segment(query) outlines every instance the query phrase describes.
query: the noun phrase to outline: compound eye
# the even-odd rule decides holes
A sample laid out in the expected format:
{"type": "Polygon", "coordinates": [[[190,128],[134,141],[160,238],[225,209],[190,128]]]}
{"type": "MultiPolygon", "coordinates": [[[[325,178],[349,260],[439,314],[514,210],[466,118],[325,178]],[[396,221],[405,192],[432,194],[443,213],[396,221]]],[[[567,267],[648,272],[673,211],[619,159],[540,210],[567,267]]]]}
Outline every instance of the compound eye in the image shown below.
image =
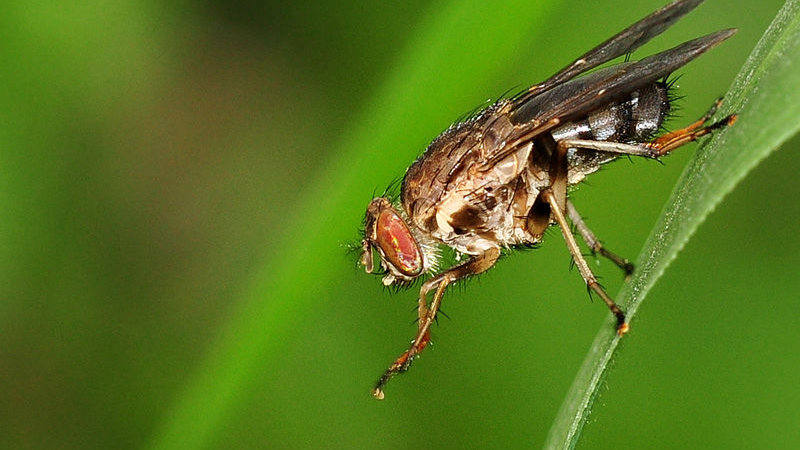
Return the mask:
{"type": "Polygon", "coordinates": [[[412,278],[421,274],[423,265],[422,251],[403,219],[392,208],[386,208],[381,210],[377,218],[375,229],[375,243],[380,247],[386,262],[390,264],[403,275],[412,278]]]}

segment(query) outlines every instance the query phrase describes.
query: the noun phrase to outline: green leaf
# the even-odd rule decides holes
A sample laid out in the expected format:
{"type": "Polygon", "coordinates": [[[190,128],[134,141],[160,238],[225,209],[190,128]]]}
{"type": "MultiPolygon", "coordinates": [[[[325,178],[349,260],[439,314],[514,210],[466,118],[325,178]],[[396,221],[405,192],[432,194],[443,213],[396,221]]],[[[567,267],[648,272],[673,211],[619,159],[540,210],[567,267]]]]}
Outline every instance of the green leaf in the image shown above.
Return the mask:
{"type": "MultiPolygon", "coordinates": [[[[800,47],[800,1],[790,0],[782,8],[739,73],[725,98],[725,113],[737,112],[739,119],[735,125],[720,132],[696,153],[695,157],[685,170],[637,260],[641,262],[634,280],[622,290],[618,298],[626,308],[629,320],[633,319],[644,298],[697,229],[728,193],[761,161],[797,133],[800,126],[800,47]]],[[[550,449],[575,448],[620,341],[610,319],[598,334],[552,426],[545,448],[550,449]]]]}

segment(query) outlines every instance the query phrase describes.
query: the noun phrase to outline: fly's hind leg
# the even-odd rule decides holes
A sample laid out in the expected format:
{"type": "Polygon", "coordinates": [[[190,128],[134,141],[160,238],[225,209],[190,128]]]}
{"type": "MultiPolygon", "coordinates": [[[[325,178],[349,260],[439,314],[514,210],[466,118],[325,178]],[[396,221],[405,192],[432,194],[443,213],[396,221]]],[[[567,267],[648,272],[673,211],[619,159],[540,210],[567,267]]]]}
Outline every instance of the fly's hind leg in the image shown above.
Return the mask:
{"type": "Polygon", "coordinates": [[[593,254],[599,254],[615,263],[618,267],[624,271],[626,280],[630,279],[634,269],[634,265],[628,260],[623,258],[607,249],[596,236],[587,225],[571,201],[567,200],[567,214],[570,220],[574,225],[586,244],[591,250],[593,254]]]}
{"type": "Polygon", "coordinates": [[[652,141],[644,144],[644,146],[653,150],[656,158],[665,155],[671,151],[687,143],[695,141],[700,137],[711,133],[715,130],[732,125],[737,119],[737,115],[729,115],[719,121],[707,126],[704,126],[716,112],[718,108],[722,103],[722,98],[718,98],[706,113],[698,120],[686,127],[660,136],[652,141]]]}
{"type": "Polygon", "coordinates": [[[430,327],[435,319],[447,286],[455,281],[484,272],[493,266],[500,256],[499,248],[493,248],[480,255],[472,257],[465,262],[449,269],[441,274],[425,282],[420,291],[418,332],[410,348],[399,357],[381,376],[372,392],[373,396],[377,399],[384,399],[384,394],[383,388],[395,374],[406,371],[414,360],[430,341],[430,327]],[[429,306],[426,297],[430,291],[434,291],[434,296],[429,306]]]}
{"type": "Polygon", "coordinates": [[[686,144],[694,141],[703,136],[710,134],[716,130],[732,125],[736,120],[738,116],[730,115],[717,122],[707,125],[706,124],[721,104],[722,100],[718,99],[702,117],[688,126],[662,135],[651,141],[638,144],[629,144],[616,142],[576,139],[567,139],[559,141],[559,145],[563,145],[572,148],[580,148],[657,159],[686,144]]]}

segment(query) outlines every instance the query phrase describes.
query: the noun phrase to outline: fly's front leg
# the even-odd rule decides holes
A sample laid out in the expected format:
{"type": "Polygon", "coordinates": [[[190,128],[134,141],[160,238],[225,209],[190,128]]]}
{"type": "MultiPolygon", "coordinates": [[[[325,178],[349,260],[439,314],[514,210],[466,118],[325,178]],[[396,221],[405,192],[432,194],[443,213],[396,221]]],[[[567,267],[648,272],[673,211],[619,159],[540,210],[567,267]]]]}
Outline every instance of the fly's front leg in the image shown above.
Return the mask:
{"type": "Polygon", "coordinates": [[[595,235],[589,228],[579,213],[574,206],[571,201],[567,200],[567,214],[570,220],[575,226],[584,241],[589,247],[593,253],[602,255],[616,264],[621,269],[625,272],[625,279],[629,279],[634,269],[633,264],[626,259],[619,256],[607,249],[603,245],[595,235]]]}
{"type": "Polygon", "coordinates": [[[494,265],[500,255],[500,249],[493,248],[480,255],[472,257],[467,261],[448,270],[424,283],[420,291],[418,332],[410,348],[399,357],[381,376],[372,392],[373,396],[377,399],[384,399],[384,394],[383,388],[395,374],[408,370],[415,357],[430,343],[430,327],[435,319],[447,286],[455,281],[484,272],[494,265]],[[435,291],[429,307],[426,299],[429,291],[435,291]]]}
{"type": "Polygon", "coordinates": [[[582,254],[573,234],[572,233],[565,217],[555,195],[550,189],[545,189],[541,195],[543,200],[550,204],[552,213],[556,221],[560,227],[568,248],[577,267],[588,287],[598,295],[606,304],[617,320],[617,332],[620,336],[627,332],[629,328],[626,322],[624,313],[598,283],[597,279],[590,269],[582,254]]]}

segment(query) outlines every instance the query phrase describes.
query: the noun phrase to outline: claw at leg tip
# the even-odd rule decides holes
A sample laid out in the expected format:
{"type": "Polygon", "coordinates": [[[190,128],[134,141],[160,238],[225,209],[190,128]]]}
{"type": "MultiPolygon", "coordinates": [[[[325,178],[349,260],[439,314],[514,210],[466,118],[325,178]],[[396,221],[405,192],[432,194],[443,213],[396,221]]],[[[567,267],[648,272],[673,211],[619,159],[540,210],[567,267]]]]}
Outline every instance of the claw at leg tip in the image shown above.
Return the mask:
{"type": "Polygon", "coordinates": [[[375,388],[372,392],[373,397],[378,400],[383,400],[385,395],[383,390],[379,388],[375,388]]]}
{"type": "Polygon", "coordinates": [[[617,333],[620,337],[627,333],[629,330],[629,326],[627,322],[620,324],[617,329],[617,333]]]}

